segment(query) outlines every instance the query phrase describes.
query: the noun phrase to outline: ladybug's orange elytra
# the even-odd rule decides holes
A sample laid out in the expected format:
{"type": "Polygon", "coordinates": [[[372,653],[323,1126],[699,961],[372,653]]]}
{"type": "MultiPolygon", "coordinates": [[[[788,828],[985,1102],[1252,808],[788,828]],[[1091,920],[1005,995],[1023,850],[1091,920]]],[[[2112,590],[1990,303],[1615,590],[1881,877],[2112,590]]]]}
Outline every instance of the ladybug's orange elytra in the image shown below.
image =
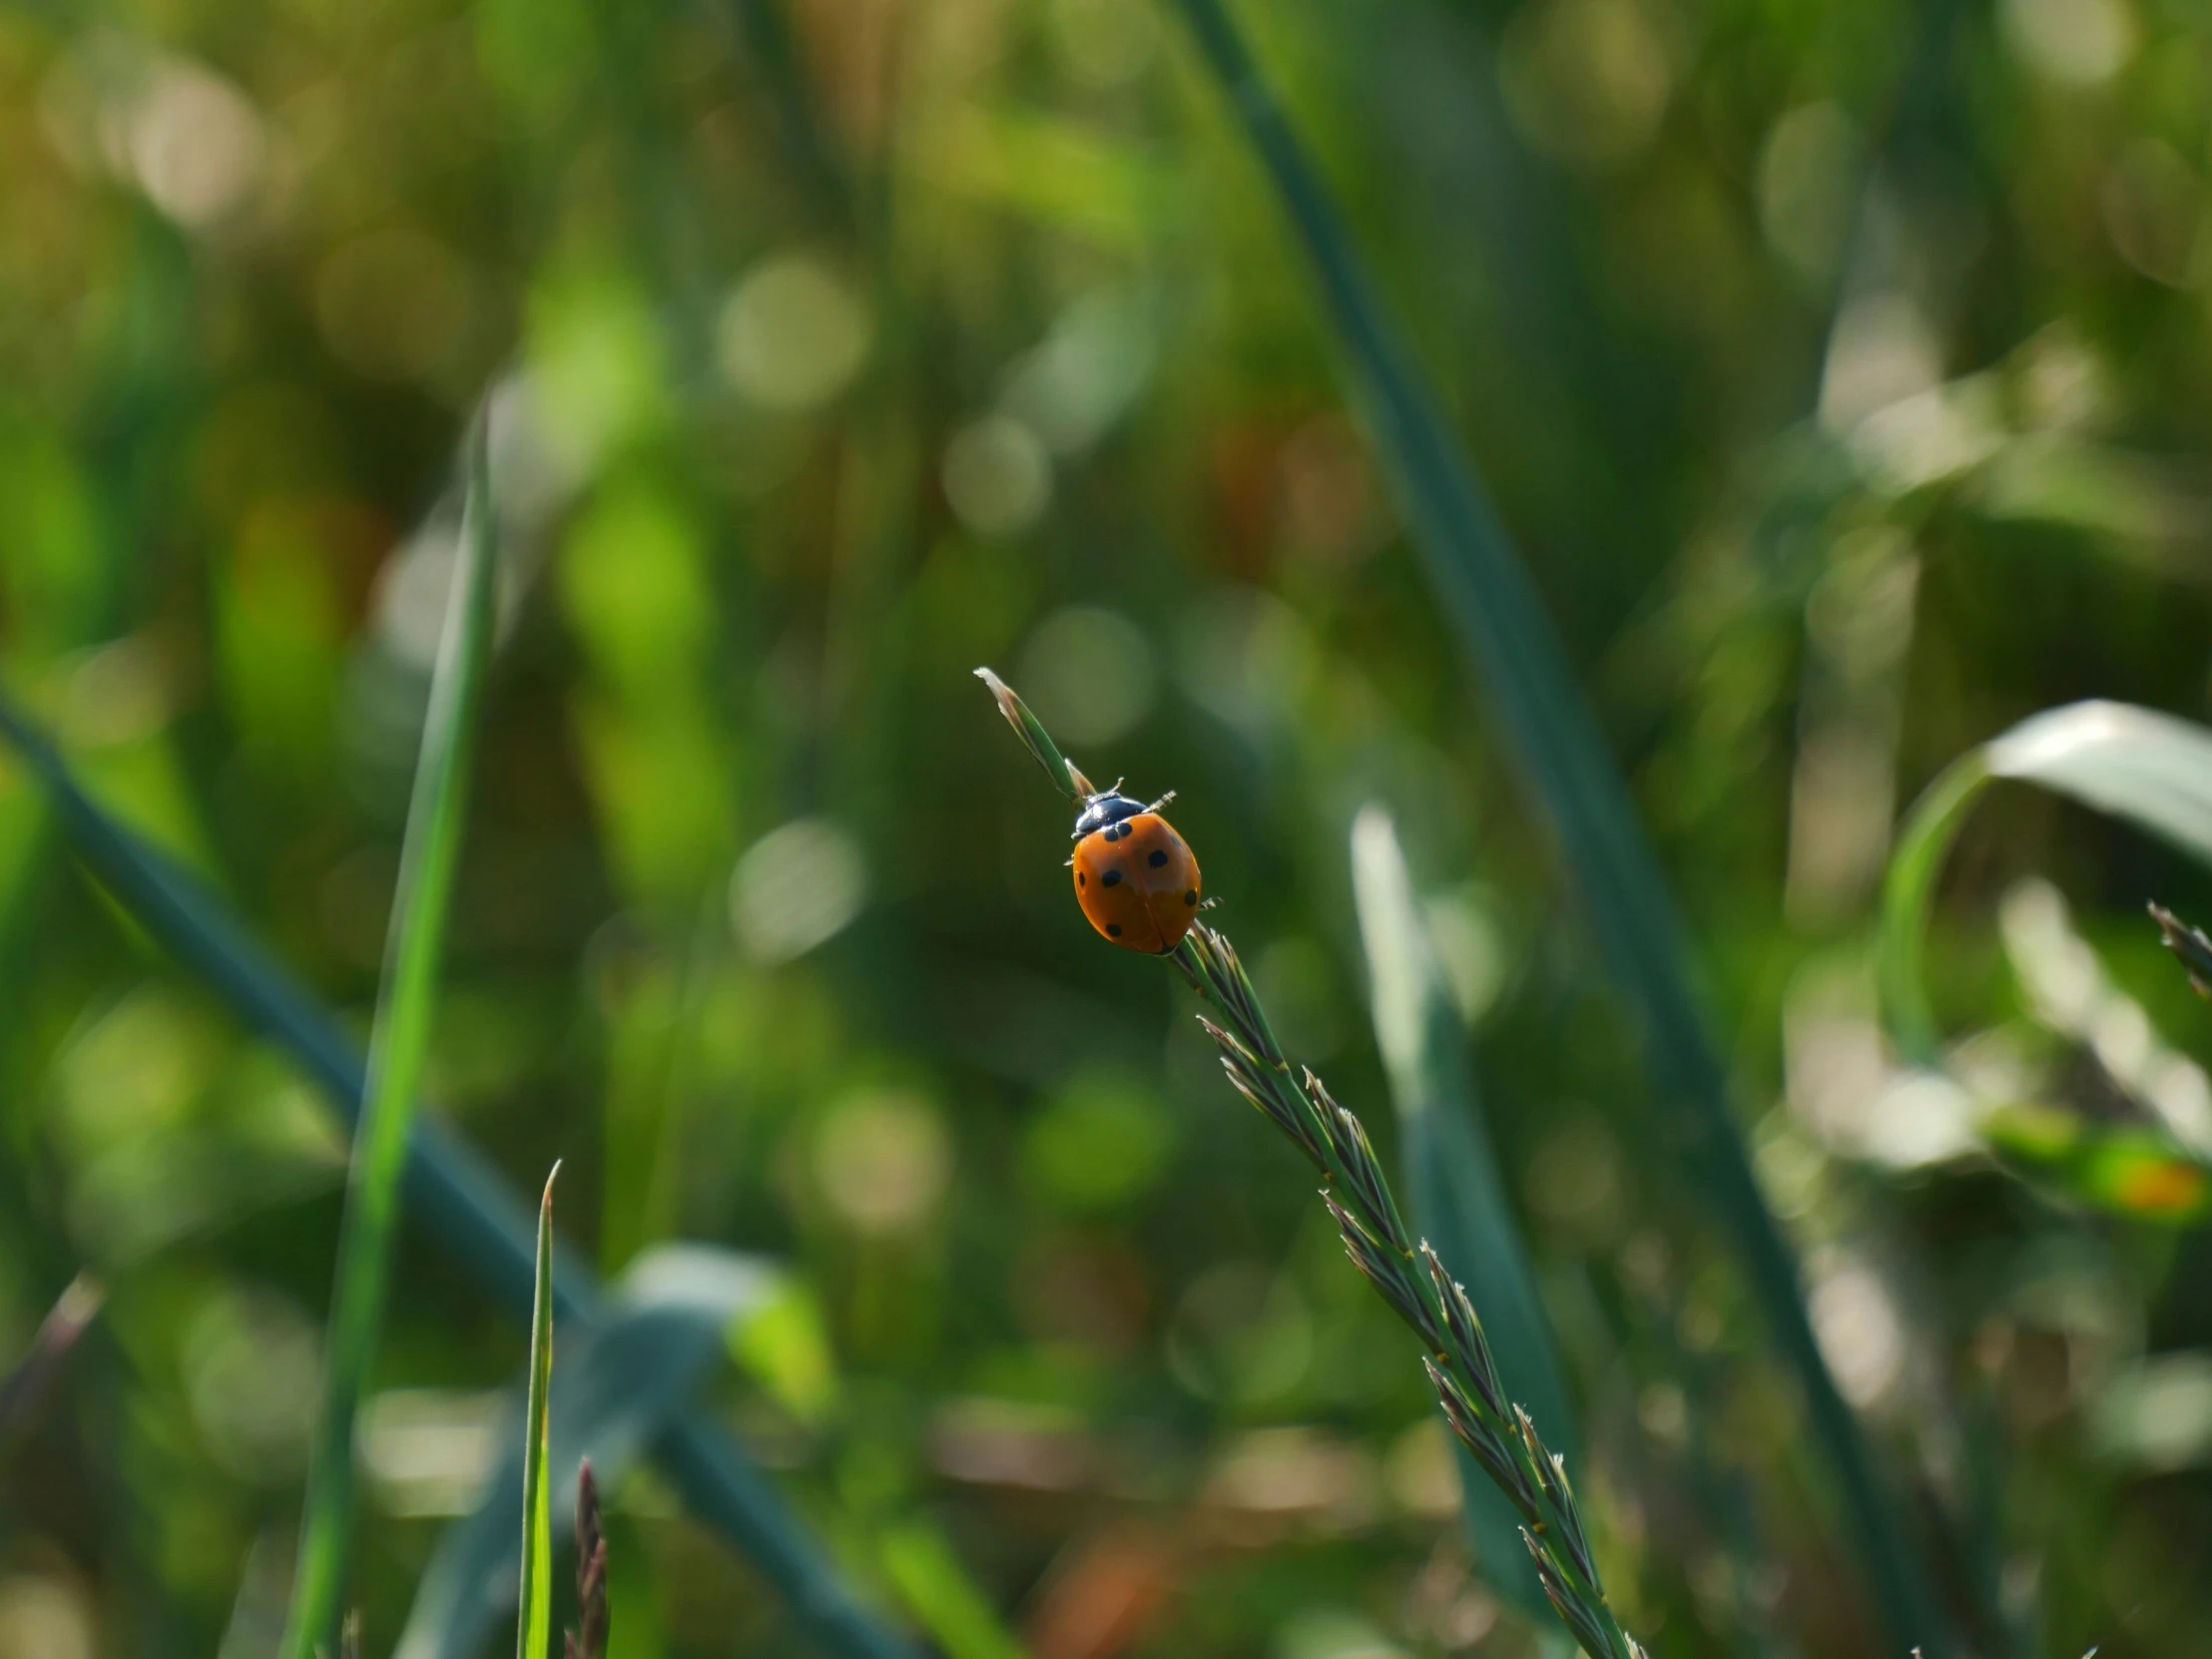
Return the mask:
{"type": "Polygon", "coordinates": [[[1169,952],[1179,943],[1198,914],[1202,893],[1200,867],[1185,840],[1155,809],[1166,801],[1145,808],[1114,791],[1090,795],[1076,823],[1077,843],[1072,861],[1076,895],[1083,912],[1101,935],[1124,948],[1157,954],[1169,952]]]}

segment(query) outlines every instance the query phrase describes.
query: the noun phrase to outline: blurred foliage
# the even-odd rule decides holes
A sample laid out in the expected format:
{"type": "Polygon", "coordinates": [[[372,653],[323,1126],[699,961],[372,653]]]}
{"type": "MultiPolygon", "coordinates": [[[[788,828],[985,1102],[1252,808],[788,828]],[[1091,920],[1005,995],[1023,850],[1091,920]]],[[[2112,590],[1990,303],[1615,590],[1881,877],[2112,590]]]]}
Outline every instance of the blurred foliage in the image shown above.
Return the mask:
{"type": "MultiPolygon", "coordinates": [[[[996,663],[1085,770],[1175,806],[1291,1050],[1387,1134],[1346,849],[1363,805],[1395,817],[1582,1425],[1578,1478],[1623,1618],[1664,1655],[1876,1652],[1791,1389],[1659,1132],[1633,1038],[1471,701],[1261,177],[1169,14],[1111,0],[699,0],[698,5],[181,0],[0,14],[0,667],[104,802],[212,882],[283,959],[366,1030],[452,540],[451,452],[487,386],[512,588],[506,593],[431,1068],[434,1106],[527,1187],[560,1156],[567,1229],[610,1272],[677,1238],[774,1257],[788,1278],[709,1390],[867,1594],[951,1652],[1082,1656],[1528,1654],[1537,1640],[1466,1558],[1448,1449],[1409,1349],[1344,1264],[1295,1158],[1231,1097],[1168,975],[1096,943],[1065,890],[1065,818],[968,677],[996,663]]],[[[2124,825],[2009,787],[1960,829],[1934,906],[1926,980],[1943,1068],[1906,1067],[1879,1026],[1871,917],[1898,805],[1954,758],[2041,708],[2101,696],[2210,719],[2212,28],[2173,0],[1760,5],[1753,0],[1387,0],[1246,18],[1535,569],[1678,884],[1766,1194],[1805,1252],[1813,1325],[1926,1533],[1915,1541],[1985,1653],[2187,1654],[2212,1616],[2212,1316],[2204,1235],[2082,1200],[2179,1185],[2212,1147],[2212,1024],[2141,905],[2212,916],[2206,874],[2124,825]]],[[[0,1461],[0,1656],[275,1651],[311,1427],[343,1157],[301,1074],[239,1028],[66,858],[29,773],[0,758],[0,1357],[11,1369],[80,1271],[109,1296],[0,1461]]],[[[362,1426],[364,1652],[388,1652],[445,1524],[473,1502],[528,1336],[412,1237],[362,1426]]],[[[619,1655],[789,1652],[786,1612],[641,1469],[608,1494],[613,1643],[619,1655]]]]}

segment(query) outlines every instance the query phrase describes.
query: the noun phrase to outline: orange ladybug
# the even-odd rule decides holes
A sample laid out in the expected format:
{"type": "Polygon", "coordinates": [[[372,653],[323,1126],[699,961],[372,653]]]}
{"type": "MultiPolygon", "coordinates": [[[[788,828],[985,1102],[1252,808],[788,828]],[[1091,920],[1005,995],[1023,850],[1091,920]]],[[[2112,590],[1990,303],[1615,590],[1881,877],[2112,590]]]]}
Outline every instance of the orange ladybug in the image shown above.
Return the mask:
{"type": "Polygon", "coordinates": [[[1124,948],[1162,955],[1175,949],[1198,914],[1201,896],[1201,869],[1186,842],[1158,812],[1175,797],[1172,793],[1145,807],[1121,795],[1118,781],[1110,791],[1087,794],[1073,830],[1077,842],[1072,859],[1076,895],[1083,912],[1100,934],[1124,948]]]}

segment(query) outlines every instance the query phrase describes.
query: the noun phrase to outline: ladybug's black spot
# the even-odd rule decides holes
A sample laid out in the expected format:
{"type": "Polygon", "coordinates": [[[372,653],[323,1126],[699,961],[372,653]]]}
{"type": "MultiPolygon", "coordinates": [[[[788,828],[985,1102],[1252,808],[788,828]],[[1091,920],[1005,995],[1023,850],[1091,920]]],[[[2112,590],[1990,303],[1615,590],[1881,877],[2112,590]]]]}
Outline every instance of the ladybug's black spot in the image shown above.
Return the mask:
{"type": "Polygon", "coordinates": [[[1188,889],[1185,895],[1185,901],[1188,906],[1195,906],[1198,901],[1198,893],[1196,888],[1188,889]]]}
{"type": "Polygon", "coordinates": [[[1168,861],[1168,853],[1163,849],[1156,849],[1149,854],[1148,861],[1151,866],[1156,868],[1164,866],[1168,861]]]}
{"type": "Polygon", "coordinates": [[[1077,876],[1079,886],[1087,884],[1087,878],[1083,872],[1079,870],[1077,876]]]}
{"type": "Polygon", "coordinates": [[[1102,873],[1102,885],[1110,887],[1118,884],[1122,878],[1122,871],[1117,868],[1109,868],[1102,873]]]}
{"type": "Polygon", "coordinates": [[[1117,938],[1121,936],[1123,930],[1119,924],[1109,923],[1107,927],[1108,936],[1117,938]]]}

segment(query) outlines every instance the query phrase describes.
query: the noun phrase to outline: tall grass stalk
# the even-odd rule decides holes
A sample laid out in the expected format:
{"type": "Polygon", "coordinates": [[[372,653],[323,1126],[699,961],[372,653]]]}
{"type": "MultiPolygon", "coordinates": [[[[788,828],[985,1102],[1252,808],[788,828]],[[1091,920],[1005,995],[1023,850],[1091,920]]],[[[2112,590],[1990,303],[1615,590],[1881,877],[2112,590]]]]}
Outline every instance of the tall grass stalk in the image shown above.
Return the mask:
{"type": "MultiPolygon", "coordinates": [[[[403,838],[383,975],[370,1044],[363,1109],[352,1152],[326,1346],[324,1392],[309,1474],[291,1603],[282,1648],[285,1659],[310,1659],[336,1637],[353,1527],[353,1428],[384,1311],[410,1129],[432,1023],[437,979],[464,817],[464,786],[473,745],[475,715],[492,637],[495,539],[484,426],[480,417],[468,442],[468,481],[460,538],[403,838]]],[[[541,1254],[541,1300],[551,1280],[541,1254]]]]}
{"type": "Polygon", "coordinates": [[[536,1243],[536,1278],[528,1371],[523,1477],[523,1519],[518,1600],[517,1659],[550,1659],[552,1535],[549,1474],[550,1402],[554,1338],[554,1311],[552,1289],[553,1197],[560,1166],[557,1161],[548,1175],[540,1205],[536,1243]]]}
{"type": "Polygon", "coordinates": [[[1813,1436],[1838,1478],[1852,1535],[1867,1566],[1894,1649],[1939,1636],[1938,1613],[1907,1528],[1894,1510],[1857,1422],[1829,1371],[1808,1319],[1797,1262],[1759,1191],[1730,1103],[1726,1074],[1692,989],[1683,925],[1627,788],[1531,578],[1430,387],[1387,316],[1353,240],[1222,0],[1174,0],[1253,146],[1308,259],[1432,590],[1484,685],[1490,708],[1529,789],[1552,824],[1608,966],[1644,1015],[1662,1110],[1690,1178],[1725,1231],[1777,1345],[1804,1391],[1813,1436]]]}
{"type": "MultiPolygon", "coordinates": [[[[1475,1463],[1509,1500],[1522,1518],[1521,1534],[1553,1610],[1591,1659],[1643,1659],[1644,1650],[1629,1636],[1610,1607],[1563,1460],[1547,1450],[1529,1413],[1507,1396],[1477,1311],[1427,1242],[1412,1240],[1361,1120],[1337,1102],[1310,1068],[1293,1071],[1241,961],[1227,937],[1200,921],[1169,955],[1191,985],[1222,1014],[1222,1024],[1200,1015],[1233,1086],[1291,1141],[1322,1176],[1321,1198],[1336,1223],[1353,1264],[1423,1344],[1424,1366],[1448,1423],[1475,1463]]],[[[1061,754],[1019,696],[987,670],[979,670],[1006,717],[1048,775],[1078,784],[1083,777],[1061,754]]]]}

